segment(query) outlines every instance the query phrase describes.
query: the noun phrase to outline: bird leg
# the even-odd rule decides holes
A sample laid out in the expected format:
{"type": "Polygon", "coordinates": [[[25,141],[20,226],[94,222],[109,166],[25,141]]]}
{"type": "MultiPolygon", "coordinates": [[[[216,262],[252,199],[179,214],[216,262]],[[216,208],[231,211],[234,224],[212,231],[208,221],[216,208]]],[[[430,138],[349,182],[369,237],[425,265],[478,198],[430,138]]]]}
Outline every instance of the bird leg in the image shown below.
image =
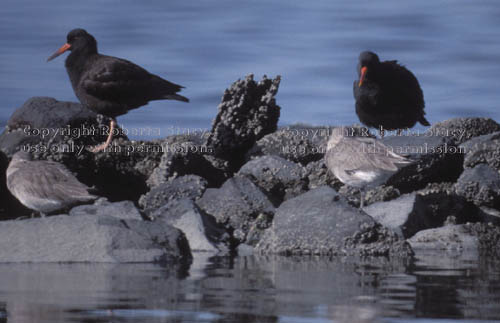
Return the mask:
{"type": "Polygon", "coordinates": [[[362,209],[364,206],[363,191],[361,188],[360,193],[360,207],[358,208],[362,209]]]}
{"type": "Polygon", "coordinates": [[[380,125],[379,132],[380,136],[383,140],[385,133],[385,131],[383,127],[381,126],[380,125]]]}
{"type": "Polygon", "coordinates": [[[116,123],[114,119],[111,119],[110,125],[109,132],[107,139],[103,144],[96,146],[90,149],[88,149],[92,152],[97,153],[97,152],[105,150],[108,147],[112,140],[113,135],[113,131],[116,125],[116,123]]]}

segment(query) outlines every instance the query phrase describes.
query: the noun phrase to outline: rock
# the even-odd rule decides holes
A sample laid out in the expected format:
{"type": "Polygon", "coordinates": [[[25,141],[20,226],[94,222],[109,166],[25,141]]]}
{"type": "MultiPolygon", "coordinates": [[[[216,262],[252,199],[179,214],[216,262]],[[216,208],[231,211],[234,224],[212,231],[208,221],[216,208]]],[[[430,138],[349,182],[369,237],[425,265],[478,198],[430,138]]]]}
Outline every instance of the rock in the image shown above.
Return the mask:
{"type": "Polygon", "coordinates": [[[498,170],[492,168],[486,164],[479,164],[472,168],[466,168],[455,185],[456,193],[464,197],[469,201],[479,206],[485,206],[500,209],[500,174],[498,170]]]}
{"type": "Polygon", "coordinates": [[[388,256],[402,258],[408,258],[414,255],[414,253],[409,244],[404,240],[397,233],[392,230],[377,223],[372,224],[365,224],[357,231],[350,236],[344,239],[344,247],[343,252],[348,255],[371,256],[388,256]]]}
{"type": "MultiPolygon", "coordinates": [[[[377,202],[393,200],[401,195],[398,189],[391,186],[382,185],[363,192],[364,205],[367,206],[377,202]]],[[[355,207],[359,207],[360,205],[361,191],[357,188],[345,185],[338,190],[339,194],[347,200],[349,204],[355,207]]]]}
{"type": "Polygon", "coordinates": [[[92,205],[82,205],[72,208],[69,212],[69,216],[79,216],[91,214],[92,215],[103,216],[107,216],[109,215],[120,219],[129,220],[142,220],[142,217],[138,209],[137,209],[132,201],[124,201],[111,203],[105,199],[101,198],[92,205]]]}
{"type": "Polygon", "coordinates": [[[477,223],[473,224],[447,225],[443,227],[421,231],[411,238],[408,241],[417,255],[431,251],[444,250],[457,253],[466,252],[477,252],[488,253],[498,257],[500,248],[500,228],[491,224],[477,223]]]}
{"type": "Polygon", "coordinates": [[[500,139],[500,131],[497,131],[492,133],[475,137],[472,138],[460,144],[460,148],[462,148],[466,154],[469,152],[474,148],[478,148],[485,143],[487,143],[491,141],[500,139]]]}
{"type": "Polygon", "coordinates": [[[160,184],[144,195],[139,200],[139,204],[147,215],[151,214],[155,210],[163,206],[171,201],[184,198],[188,198],[194,201],[202,196],[207,186],[207,181],[199,176],[195,175],[187,175],[178,177],[170,181],[160,184]]]}
{"type": "Polygon", "coordinates": [[[418,195],[423,201],[427,207],[427,217],[429,220],[430,227],[434,227],[443,225],[448,217],[452,217],[455,219],[455,223],[461,224],[462,223],[483,221],[483,217],[480,210],[472,203],[467,201],[463,196],[458,195],[454,187],[453,183],[430,183],[423,189],[417,191],[418,195]]]}
{"type": "Polygon", "coordinates": [[[396,199],[388,202],[380,202],[367,206],[363,210],[381,224],[393,230],[401,236],[405,238],[409,238],[419,231],[431,228],[442,226],[449,217],[453,217],[456,223],[465,223],[471,221],[480,221],[479,210],[473,204],[468,202],[463,197],[456,195],[450,183],[442,183],[438,184],[431,184],[424,189],[408,194],[403,195],[396,199]]]}
{"type": "Polygon", "coordinates": [[[285,127],[273,133],[269,134],[258,140],[248,152],[245,157],[247,161],[253,158],[266,155],[276,155],[291,161],[305,165],[313,161],[317,161],[323,158],[326,147],[326,143],[322,145],[319,142],[316,146],[311,137],[317,135],[319,136],[321,130],[312,128],[299,129],[292,127],[285,127]]]}
{"type": "Polygon", "coordinates": [[[255,142],[264,136],[277,130],[277,125],[280,114],[280,107],[276,104],[274,96],[277,94],[280,81],[280,75],[273,79],[269,79],[265,76],[258,84],[253,79],[253,75],[249,75],[243,80],[239,80],[232,84],[230,88],[225,91],[218,109],[218,113],[213,123],[211,132],[207,140],[207,146],[212,148],[215,156],[228,160],[232,164],[237,168],[242,164],[245,153],[253,146],[255,142]]]}
{"type": "Polygon", "coordinates": [[[469,117],[465,118],[454,118],[433,124],[426,132],[428,135],[450,137],[456,145],[463,143],[471,138],[492,133],[500,130],[500,124],[489,118],[474,118],[469,117]]]}
{"type": "Polygon", "coordinates": [[[147,181],[148,186],[152,188],[180,176],[192,174],[200,176],[206,179],[210,187],[219,187],[231,175],[228,163],[212,156],[213,150],[205,145],[199,136],[192,136],[180,135],[178,136],[170,136],[161,142],[162,147],[164,147],[159,164],[152,172],[147,181]]]}
{"type": "Polygon", "coordinates": [[[157,224],[140,220],[126,220],[107,215],[81,214],[77,216],[62,215],[19,221],[14,220],[0,222],[0,242],[2,246],[0,250],[0,262],[113,262],[117,263],[140,262],[157,262],[170,263],[191,261],[191,256],[189,246],[185,237],[179,230],[165,224],[161,226],[157,224]]]}
{"type": "Polygon", "coordinates": [[[305,169],[305,176],[308,180],[308,189],[310,190],[322,186],[327,185],[333,188],[338,191],[344,184],[337,179],[333,174],[327,167],[323,158],[320,160],[308,163],[305,169]]]}
{"type": "Polygon", "coordinates": [[[256,158],[244,164],[237,174],[248,178],[263,190],[267,194],[269,198],[275,205],[279,205],[283,201],[301,194],[307,190],[307,181],[304,177],[305,169],[300,165],[277,156],[265,156],[256,158]]]}
{"type": "Polygon", "coordinates": [[[475,138],[472,140],[463,144],[462,147],[466,152],[464,162],[464,167],[471,168],[475,167],[476,165],[484,163],[495,169],[500,171],[500,135],[496,133],[491,135],[487,135],[475,138]]]}
{"type": "Polygon", "coordinates": [[[196,203],[202,210],[216,219],[217,223],[224,225],[226,229],[231,233],[237,244],[243,242],[254,246],[258,241],[264,229],[269,227],[274,212],[274,208],[272,204],[263,192],[251,181],[246,177],[236,176],[226,181],[219,189],[208,188],[196,203]]]}
{"type": "Polygon", "coordinates": [[[78,103],[58,101],[48,97],[33,97],[26,101],[21,108],[16,109],[8,121],[6,129],[0,136],[0,149],[10,156],[16,152],[22,146],[30,147],[33,152],[44,154],[57,151],[78,152],[80,146],[96,145],[106,140],[110,119],[106,117],[98,116],[95,112],[78,103]]]}
{"type": "MultiPolygon", "coordinates": [[[[276,210],[272,227],[268,229],[263,237],[256,247],[256,251],[263,253],[274,253],[287,255],[298,254],[330,255],[349,254],[359,254],[358,244],[376,243],[381,236],[377,234],[379,230],[374,220],[364,212],[350,206],[330,187],[322,186],[284,202],[276,210]]],[[[398,241],[398,245],[402,243],[395,235],[389,235],[393,241],[398,241]]],[[[384,252],[389,252],[390,248],[386,248],[384,252]]]]}
{"type": "Polygon", "coordinates": [[[187,198],[172,200],[162,207],[151,213],[156,222],[162,221],[184,232],[188,241],[192,251],[212,252],[216,252],[220,254],[227,254],[229,251],[229,236],[217,226],[214,219],[201,212],[191,199],[187,198]]]}
{"type": "Polygon", "coordinates": [[[455,146],[449,137],[437,136],[428,136],[421,135],[417,136],[395,136],[385,137],[382,142],[393,149],[393,152],[417,160],[414,164],[406,166],[392,176],[386,183],[386,185],[394,186],[402,193],[409,193],[425,187],[428,183],[453,182],[459,177],[463,169],[463,152],[459,148],[455,146]]]}
{"type": "Polygon", "coordinates": [[[381,202],[375,203],[364,208],[363,210],[375,220],[384,226],[393,230],[402,237],[406,238],[410,237],[420,230],[428,228],[430,226],[429,219],[426,218],[427,210],[426,206],[416,193],[410,193],[402,196],[394,200],[387,202],[381,202]]]}

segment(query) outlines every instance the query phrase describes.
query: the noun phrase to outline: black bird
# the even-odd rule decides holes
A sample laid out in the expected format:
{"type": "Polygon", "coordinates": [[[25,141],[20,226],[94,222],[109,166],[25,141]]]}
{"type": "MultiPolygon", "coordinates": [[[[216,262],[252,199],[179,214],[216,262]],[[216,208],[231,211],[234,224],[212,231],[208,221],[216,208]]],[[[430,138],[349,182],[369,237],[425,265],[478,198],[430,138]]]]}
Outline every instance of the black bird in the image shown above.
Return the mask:
{"type": "Polygon", "coordinates": [[[424,109],[425,105],[424,101],[423,92],[416,77],[407,69],[395,61],[386,61],[380,62],[379,57],[373,52],[365,51],[360,54],[357,68],[359,80],[355,81],[353,85],[354,97],[356,101],[356,112],[361,122],[367,126],[380,129],[383,137],[383,130],[390,130],[410,128],[418,122],[425,126],[430,125],[424,116],[425,114],[424,109]]]}
{"type": "Polygon", "coordinates": [[[150,73],[141,67],[129,61],[120,58],[98,54],[96,39],[83,29],[74,29],[67,34],[67,42],[48,58],[47,62],[69,50],[71,54],[66,58],[65,65],[74,91],[81,103],[96,112],[112,118],[109,135],[105,144],[96,147],[94,151],[104,150],[111,141],[113,130],[116,124],[114,119],[118,116],[125,114],[130,110],[146,105],[149,101],[169,99],[188,102],[188,98],[177,94],[183,87],[150,73]]]}

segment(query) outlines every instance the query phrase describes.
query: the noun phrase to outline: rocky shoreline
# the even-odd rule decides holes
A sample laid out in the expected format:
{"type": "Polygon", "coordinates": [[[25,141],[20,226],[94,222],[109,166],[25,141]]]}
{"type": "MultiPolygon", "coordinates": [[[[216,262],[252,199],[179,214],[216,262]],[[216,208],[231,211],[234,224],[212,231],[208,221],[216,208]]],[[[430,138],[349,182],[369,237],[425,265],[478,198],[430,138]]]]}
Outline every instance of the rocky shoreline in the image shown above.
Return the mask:
{"type": "Polygon", "coordinates": [[[209,252],[220,255],[254,253],[292,255],[373,255],[409,257],[420,252],[465,251],[500,255],[500,124],[488,118],[455,118],[435,124],[425,133],[407,133],[384,136],[383,142],[395,151],[418,161],[402,169],[385,184],[367,192],[364,209],[359,209],[359,191],[344,185],[327,170],[323,158],[331,126],[315,127],[300,125],[277,128],[280,110],[274,97],[279,89],[280,77],[255,82],[251,74],[225,91],[211,131],[205,134],[173,135],[161,140],[145,141],[130,141],[122,130],[107,151],[94,154],[83,148],[102,142],[106,138],[105,129],[109,121],[79,104],[40,97],[31,98],[13,114],[4,133],[0,135],[0,216],[1,262],[191,262],[193,252],[209,252]],[[84,183],[95,188],[102,198],[91,205],[77,206],[62,214],[39,218],[30,218],[32,211],[25,208],[10,194],[5,185],[5,170],[11,157],[21,147],[29,149],[36,159],[48,159],[63,163],[84,183]]]}

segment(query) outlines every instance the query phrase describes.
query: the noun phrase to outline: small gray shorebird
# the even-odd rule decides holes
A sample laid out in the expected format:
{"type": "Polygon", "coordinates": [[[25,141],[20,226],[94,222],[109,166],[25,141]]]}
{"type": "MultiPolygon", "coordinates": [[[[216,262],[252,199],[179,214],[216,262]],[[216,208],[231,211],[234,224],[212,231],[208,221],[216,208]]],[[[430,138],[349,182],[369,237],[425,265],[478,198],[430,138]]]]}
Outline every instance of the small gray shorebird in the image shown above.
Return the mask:
{"type": "Polygon", "coordinates": [[[135,109],[145,105],[154,100],[177,100],[189,103],[189,99],[176,93],[182,90],[183,86],[170,82],[156,75],[150,73],[143,68],[127,60],[98,53],[97,42],[93,36],[83,29],[74,29],[67,34],[67,42],[46,60],[50,61],[67,51],[72,51],[66,59],[65,64],[74,92],[82,104],[95,112],[112,118],[109,134],[105,143],[96,147],[92,151],[96,152],[103,150],[110,144],[116,123],[115,118],[120,115],[126,114],[129,110],[135,109]]]}
{"type": "Polygon", "coordinates": [[[40,212],[42,216],[51,213],[64,210],[75,205],[88,203],[95,200],[99,197],[89,193],[89,187],[82,183],[62,164],[52,161],[32,160],[31,153],[22,150],[14,154],[14,155],[7,169],[7,186],[10,192],[25,206],[33,210],[40,212]]]}
{"type": "Polygon", "coordinates": [[[325,162],[329,170],[343,183],[361,189],[360,208],[364,206],[363,195],[364,188],[372,188],[384,183],[395,173],[401,168],[414,162],[406,158],[393,152],[391,148],[385,145],[375,138],[349,136],[347,132],[347,128],[340,127],[333,129],[327,145],[327,150],[325,154],[325,162]]]}

